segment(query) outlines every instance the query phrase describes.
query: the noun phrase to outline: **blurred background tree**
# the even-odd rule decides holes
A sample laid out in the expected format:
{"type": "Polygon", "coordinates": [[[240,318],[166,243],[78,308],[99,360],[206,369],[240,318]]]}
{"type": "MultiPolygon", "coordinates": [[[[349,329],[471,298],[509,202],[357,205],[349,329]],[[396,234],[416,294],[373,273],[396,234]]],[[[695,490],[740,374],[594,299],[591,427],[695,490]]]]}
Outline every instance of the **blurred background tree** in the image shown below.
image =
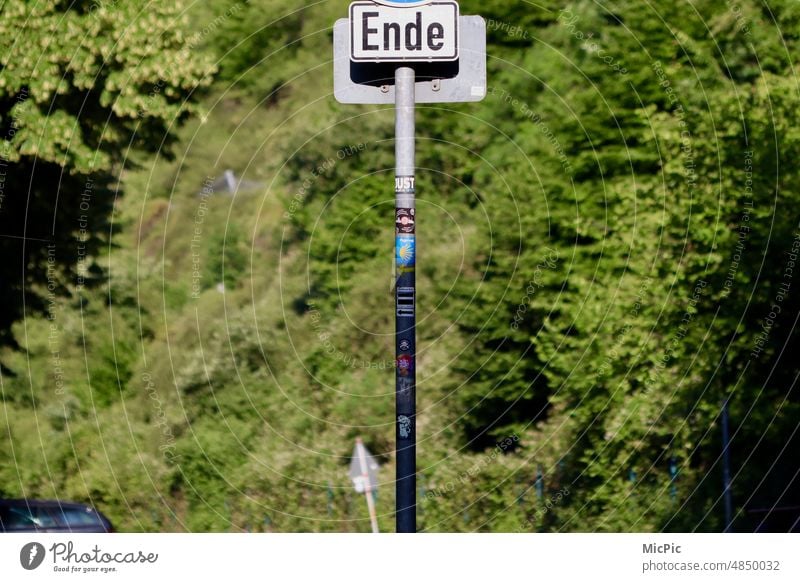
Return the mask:
{"type": "MultiPolygon", "coordinates": [[[[488,19],[489,94],[481,104],[418,107],[419,269],[420,528],[437,531],[722,531],[721,402],[729,401],[735,531],[786,531],[797,526],[798,463],[790,454],[797,442],[797,291],[791,263],[798,234],[798,88],[794,70],[800,36],[800,11],[792,0],[725,2],[515,2],[463,0],[460,11],[488,19]]],[[[8,159],[25,187],[6,187],[0,215],[9,256],[5,337],[18,339],[23,350],[2,349],[0,359],[18,375],[0,374],[6,428],[0,450],[0,492],[7,495],[66,496],[96,502],[124,530],[369,531],[366,509],[346,477],[353,437],[360,435],[383,465],[377,504],[382,530],[392,528],[393,489],[392,234],[393,108],[341,106],[332,99],[331,25],[346,14],[347,2],[212,1],[181,10],[124,2],[50,6],[34,24],[42,48],[14,57],[29,78],[52,41],[79,55],[85,28],[95,32],[83,61],[55,58],[49,89],[3,80],[8,159]],[[82,301],[47,296],[47,241],[58,240],[59,286],[75,293],[81,196],[91,178],[91,246],[82,301]],[[205,183],[228,170],[255,187],[198,197],[205,183]],[[69,129],[33,151],[26,135],[48,135],[51,120],[69,129]],[[36,301],[46,311],[9,326],[36,301]],[[23,248],[31,297],[21,295],[23,248]],[[182,99],[197,96],[196,116],[182,99]],[[46,25],[65,33],[49,40],[46,25]],[[82,102],[99,117],[83,117],[82,102]]],[[[15,9],[0,15],[10,53],[26,17],[15,9]]]]}
{"type": "Polygon", "coordinates": [[[80,287],[99,284],[103,276],[96,259],[101,249],[111,244],[114,200],[121,193],[119,178],[125,169],[135,167],[142,154],[168,153],[173,137],[172,131],[190,112],[199,90],[209,85],[214,68],[211,60],[188,42],[191,32],[182,2],[148,3],[133,0],[23,1],[4,4],[0,18],[0,162],[3,166],[0,196],[0,278],[4,283],[0,292],[0,342],[14,342],[10,325],[24,315],[47,309],[49,293],[74,295],[80,287]]]}

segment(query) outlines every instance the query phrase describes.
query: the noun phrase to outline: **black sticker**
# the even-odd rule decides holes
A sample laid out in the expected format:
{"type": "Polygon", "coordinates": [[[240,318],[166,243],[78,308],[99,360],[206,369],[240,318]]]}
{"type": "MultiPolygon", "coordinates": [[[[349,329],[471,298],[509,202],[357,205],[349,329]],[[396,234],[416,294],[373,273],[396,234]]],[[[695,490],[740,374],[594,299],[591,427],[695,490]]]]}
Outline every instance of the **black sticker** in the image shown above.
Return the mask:
{"type": "Polygon", "coordinates": [[[396,208],[396,233],[401,234],[415,234],[415,208],[396,208]]]}
{"type": "Polygon", "coordinates": [[[404,376],[397,377],[397,390],[401,397],[409,397],[414,384],[412,378],[404,376]]]}
{"type": "Polygon", "coordinates": [[[396,290],[396,315],[399,317],[414,317],[415,313],[415,287],[398,287],[396,290]]]}

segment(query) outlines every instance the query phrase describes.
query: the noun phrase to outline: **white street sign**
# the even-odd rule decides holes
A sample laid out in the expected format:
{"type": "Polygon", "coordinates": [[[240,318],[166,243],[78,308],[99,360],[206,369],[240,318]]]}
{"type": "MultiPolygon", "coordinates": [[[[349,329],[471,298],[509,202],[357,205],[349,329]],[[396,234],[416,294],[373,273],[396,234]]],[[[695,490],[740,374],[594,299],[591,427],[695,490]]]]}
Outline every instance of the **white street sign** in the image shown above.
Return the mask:
{"type": "Polygon", "coordinates": [[[379,469],[379,465],[372,455],[371,455],[359,437],[356,442],[350,467],[349,475],[353,482],[355,488],[358,493],[375,490],[378,486],[377,473],[379,469]]]}
{"type": "MultiPolygon", "coordinates": [[[[420,69],[416,84],[416,104],[436,103],[473,102],[481,101],[486,95],[487,80],[486,73],[486,22],[479,16],[459,16],[459,61],[423,63],[414,64],[420,69]]],[[[394,69],[398,63],[352,62],[350,54],[350,19],[342,18],[334,24],[334,91],[337,102],[351,104],[395,104],[394,69]]]]}
{"type": "Polygon", "coordinates": [[[456,1],[433,2],[412,8],[399,8],[376,4],[375,2],[355,2],[350,5],[350,16],[351,60],[358,62],[408,62],[453,61],[459,58],[459,41],[458,37],[459,9],[456,1]]]}
{"type": "Polygon", "coordinates": [[[373,493],[377,488],[378,484],[377,477],[377,473],[379,466],[376,460],[369,454],[360,437],[357,438],[349,473],[355,488],[358,493],[364,493],[366,498],[373,533],[378,533],[379,531],[373,493]]]}

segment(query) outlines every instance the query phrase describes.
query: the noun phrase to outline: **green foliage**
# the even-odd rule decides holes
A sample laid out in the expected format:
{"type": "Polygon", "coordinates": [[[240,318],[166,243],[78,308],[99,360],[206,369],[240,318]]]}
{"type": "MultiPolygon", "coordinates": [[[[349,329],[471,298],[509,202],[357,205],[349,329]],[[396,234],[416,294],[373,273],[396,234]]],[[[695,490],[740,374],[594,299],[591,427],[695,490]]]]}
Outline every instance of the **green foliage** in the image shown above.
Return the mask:
{"type": "MultiPolygon", "coordinates": [[[[800,502],[792,464],[783,447],[796,445],[796,315],[800,309],[790,263],[798,230],[798,91],[793,71],[800,39],[797,2],[711,1],[650,5],[636,1],[545,3],[462,1],[462,14],[482,13],[489,29],[489,94],[483,103],[418,107],[419,525],[425,531],[716,531],[722,529],[719,417],[722,400],[730,401],[736,530],[754,530],[759,524],[748,508],[800,502]]],[[[4,36],[11,59],[0,114],[23,118],[8,154],[18,164],[33,155],[29,135],[44,135],[42,188],[72,171],[81,177],[66,190],[79,202],[88,170],[96,172],[93,203],[108,221],[117,185],[109,173],[131,140],[143,150],[159,148],[165,124],[184,114],[182,97],[208,82],[209,62],[217,62],[216,80],[186,125],[175,132],[175,157],[139,152],[113,210],[123,229],[112,240],[92,217],[92,232],[100,233],[80,269],[95,284],[72,289],[74,248],[58,246],[59,284],[71,289],[70,298],[40,294],[44,315],[32,315],[12,328],[25,351],[4,349],[2,377],[0,495],[67,496],[96,502],[123,531],[369,531],[365,504],[346,477],[353,438],[361,435],[382,464],[377,505],[382,530],[392,529],[394,455],[392,329],[392,108],[340,106],[331,98],[330,25],[345,14],[345,4],[216,1],[193,5],[185,22],[178,8],[159,7],[139,16],[136,2],[67,11],[57,59],[38,62],[18,53],[12,33],[4,36]],[[229,169],[258,185],[227,195],[199,196],[204,183],[229,169]],[[70,107],[86,92],[94,114],[112,116],[108,129],[70,107]],[[83,49],[79,25],[97,32],[83,49]],[[167,83],[151,100],[148,85],[167,83]],[[24,86],[31,98],[13,102],[24,86]]],[[[64,10],[53,2],[15,8],[0,18],[6,32],[31,10],[41,11],[28,42],[50,51],[44,32],[64,10]]],[[[45,264],[49,254],[29,249],[34,263],[45,264]]],[[[52,209],[52,200],[40,195],[41,211],[52,209]]]]}
{"type": "Polygon", "coordinates": [[[119,189],[116,178],[126,157],[138,151],[167,153],[172,138],[169,129],[190,114],[192,94],[210,83],[213,67],[208,57],[195,53],[185,37],[186,22],[180,2],[145,7],[137,0],[65,3],[57,0],[40,2],[20,1],[4,7],[0,20],[0,158],[4,166],[0,196],[0,253],[10,259],[2,263],[2,279],[9,282],[2,291],[3,312],[0,316],[0,342],[13,343],[10,326],[22,316],[46,309],[43,287],[60,296],[75,295],[75,288],[99,283],[102,273],[92,259],[110,239],[112,206],[119,189]],[[58,256],[54,264],[46,262],[52,252],[58,256]]]}

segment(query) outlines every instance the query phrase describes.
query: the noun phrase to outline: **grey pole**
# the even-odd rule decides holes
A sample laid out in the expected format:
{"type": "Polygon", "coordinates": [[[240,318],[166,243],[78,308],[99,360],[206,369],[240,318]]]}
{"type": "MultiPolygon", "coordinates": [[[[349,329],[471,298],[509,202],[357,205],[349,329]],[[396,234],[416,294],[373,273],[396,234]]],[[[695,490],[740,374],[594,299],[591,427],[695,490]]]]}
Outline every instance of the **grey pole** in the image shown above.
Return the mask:
{"type": "Polygon", "coordinates": [[[416,531],[416,337],[415,329],[416,305],[415,265],[416,261],[415,214],[415,70],[408,67],[399,67],[395,71],[396,115],[396,128],[395,233],[396,283],[395,288],[396,310],[396,493],[396,532],[401,533],[412,533],[416,531]]]}

